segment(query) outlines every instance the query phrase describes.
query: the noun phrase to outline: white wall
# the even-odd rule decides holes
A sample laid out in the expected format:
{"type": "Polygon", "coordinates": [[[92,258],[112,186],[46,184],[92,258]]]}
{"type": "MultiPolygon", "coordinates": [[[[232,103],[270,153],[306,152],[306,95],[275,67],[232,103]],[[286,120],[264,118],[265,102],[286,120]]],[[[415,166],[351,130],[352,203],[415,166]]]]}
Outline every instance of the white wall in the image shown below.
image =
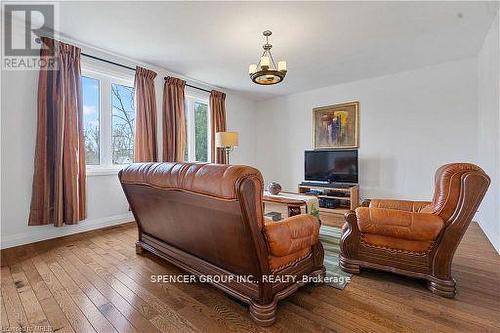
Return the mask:
{"type": "Polygon", "coordinates": [[[351,101],[360,101],[360,188],[362,197],[377,197],[409,199],[431,199],[435,169],[444,163],[477,160],[477,59],[467,59],[381,77],[313,90],[261,102],[257,106],[257,165],[263,173],[266,182],[277,181],[288,190],[296,190],[297,184],[303,180],[304,150],[312,149],[312,108],[351,101]]]}
{"type": "MultiPolygon", "coordinates": [[[[57,228],[50,225],[44,226],[27,226],[30,205],[35,141],[36,133],[37,71],[2,71],[1,112],[1,248],[9,247],[107,226],[131,221],[132,217],[117,177],[116,173],[104,175],[88,175],[87,182],[88,219],[76,225],[57,228]]],[[[255,151],[252,126],[255,122],[254,102],[226,90],[226,102],[228,129],[240,131],[240,146],[232,155],[232,163],[255,165],[255,151]]],[[[154,66],[145,65],[145,67],[155,70],[158,74],[156,84],[158,114],[158,137],[161,151],[161,114],[164,76],[171,75],[183,78],[206,89],[214,88],[154,66]]],[[[140,63],[129,59],[123,58],[82,45],[84,52],[100,56],[121,63],[133,66],[140,63]]],[[[118,70],[115,66],[109,65],[111,70],[118,70]]]]}
{"type": "Polygon", "coordinates": [[[499,179],[500,175],[500,119],[499,114],[500,102],[499,91],[500,87],[499,83],[500,69],[499,63],[500,59],[499,44],[500,44],[499,23],[499,19],[498,15],[490,28],[478,57],[478,160],[480,164],[489,175],[491,179],[491,184],[481,207],[478,217],[479,222],[483,230],[497,250],[500,254],[500,183],[499,179]]]}
{"type": "Polygon", "coordinates": [[[255,101],[243,97],[233,93],[227,95],[226,100],[227,126],[227,131],[235,131],[239,132],[239,147],[235,148],[230,154],[230,164],[243,164],[252,166],[256,166],[256,122],[255,101]]]}

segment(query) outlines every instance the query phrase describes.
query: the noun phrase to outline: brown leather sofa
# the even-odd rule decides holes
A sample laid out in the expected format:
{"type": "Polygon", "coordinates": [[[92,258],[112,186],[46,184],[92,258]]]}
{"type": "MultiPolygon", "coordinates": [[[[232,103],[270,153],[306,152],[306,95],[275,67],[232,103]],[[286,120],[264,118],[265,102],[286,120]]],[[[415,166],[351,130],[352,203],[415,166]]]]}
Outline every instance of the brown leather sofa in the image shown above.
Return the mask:
{"type": "Polygon", "coordinates": [[[139,228],[139,239],[136,247],[138,254],[146,250],[206,280],[227,293],[249,304],[251,317],[261,325],[271,325],[274,321],[278,301],[291,294],[304,284],[303,277],[324,276],[323,249],[318,239],[319,221],[310,215],[299,215],[277,222],[265,222],[263,216],[263,181],[259,170],[245,166],[187,163],[138,163],[129,165],[119,173],[119,178],[139,228]],[[290,276],[296,276],[297,281],[291,281],[290,276]]]}
{"type": "Polygon", "coordinates": [[[435,176],[435,190],[432,202],[393,200],[369,200],[360,207],[345,214],[346,222],[343,227],[341,242],[340,266],[345,272],[360,273],[360,267],[368,267],[397,273],[427,280],[429,289],[434,293],[446,297],[454,297],[456,292],[456,284],[451,275],[451,263],[456,249],[480,204],[488,188],[490,180],[483,170],[476,165],[465,163],[455,163],[445,165],[438,169],[435,176]]]}

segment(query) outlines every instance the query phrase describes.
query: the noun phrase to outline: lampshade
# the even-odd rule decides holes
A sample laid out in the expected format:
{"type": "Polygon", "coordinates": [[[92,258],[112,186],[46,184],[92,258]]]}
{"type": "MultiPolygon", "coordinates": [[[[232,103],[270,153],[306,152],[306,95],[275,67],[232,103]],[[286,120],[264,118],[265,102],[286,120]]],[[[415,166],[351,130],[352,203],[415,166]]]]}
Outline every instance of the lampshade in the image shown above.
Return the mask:
{"type": "Polygon", "coordinates": [[[260,62],[261,69],[262,68],[271,66],[270,65],[270,58],[267,56],[262,56],[260,62]]]}
{"type": "Polygon", "coordinates": [[[278,64],[278,70],[281,71],[287,71],[287,65],[286,61],[279,61],[278,64]]]}
{"type": "Polygon", "coordinates": [[[250,65],[249,66],[249,74],[254,74],[257,70],[257,66],[256,64],[252,64],[250,65]]]}
{"type": "Polygon", "coordinates": [[[238,145],[238,132],[217,132],[215,138],[215,142],[217,147],[237,147],[238,145]]]}

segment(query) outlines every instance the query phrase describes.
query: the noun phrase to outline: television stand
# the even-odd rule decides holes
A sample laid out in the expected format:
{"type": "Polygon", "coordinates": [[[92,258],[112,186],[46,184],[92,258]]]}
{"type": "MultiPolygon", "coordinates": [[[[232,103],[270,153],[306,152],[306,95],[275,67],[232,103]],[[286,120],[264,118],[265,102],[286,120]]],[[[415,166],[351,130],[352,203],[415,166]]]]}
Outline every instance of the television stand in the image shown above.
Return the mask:
{"type": "Polygon", "coordinates": [[[338,183],[318,182],[314,182],[310,181],[310,182],[305,181],[301,183],[300,186],[318,187],[337,188],[343,188],[347,189],[354,186],[357,186],[357,184],[343,183],[338,183]]]}
{"type": "Polygon", "coordinates": [[[328,184],[307,182],[304,182],[298,185],[298,192],[307,195],[313,195],[317,197],[320,203],[319,212],[320,210],[320,219],[323,224],[331,226],[340,227],[345,223],[344,215],[347,211],[356,209],[359,205],[359,185],[355,184],[335,183],[328,184]]]}

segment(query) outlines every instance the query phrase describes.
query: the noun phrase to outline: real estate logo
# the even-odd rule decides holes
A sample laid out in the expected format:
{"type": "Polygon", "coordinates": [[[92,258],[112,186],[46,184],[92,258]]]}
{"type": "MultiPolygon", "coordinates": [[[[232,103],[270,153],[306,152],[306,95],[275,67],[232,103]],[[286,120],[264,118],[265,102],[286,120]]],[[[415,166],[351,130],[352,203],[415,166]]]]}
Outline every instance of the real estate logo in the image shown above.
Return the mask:
{"type": "Polygon", "coordinates": [[[4,70],[36,70],[43,68],[54,69],[57,65],[48,48],[48,57],[40,58],[40,49],[46,47],[41,41],[41,36],[54,38],[55,25],[56,21],[56,5],[52,3],[40,3],[4,3],[2,7],[3,17],[3,38],[2,66],[4,70]]]}

